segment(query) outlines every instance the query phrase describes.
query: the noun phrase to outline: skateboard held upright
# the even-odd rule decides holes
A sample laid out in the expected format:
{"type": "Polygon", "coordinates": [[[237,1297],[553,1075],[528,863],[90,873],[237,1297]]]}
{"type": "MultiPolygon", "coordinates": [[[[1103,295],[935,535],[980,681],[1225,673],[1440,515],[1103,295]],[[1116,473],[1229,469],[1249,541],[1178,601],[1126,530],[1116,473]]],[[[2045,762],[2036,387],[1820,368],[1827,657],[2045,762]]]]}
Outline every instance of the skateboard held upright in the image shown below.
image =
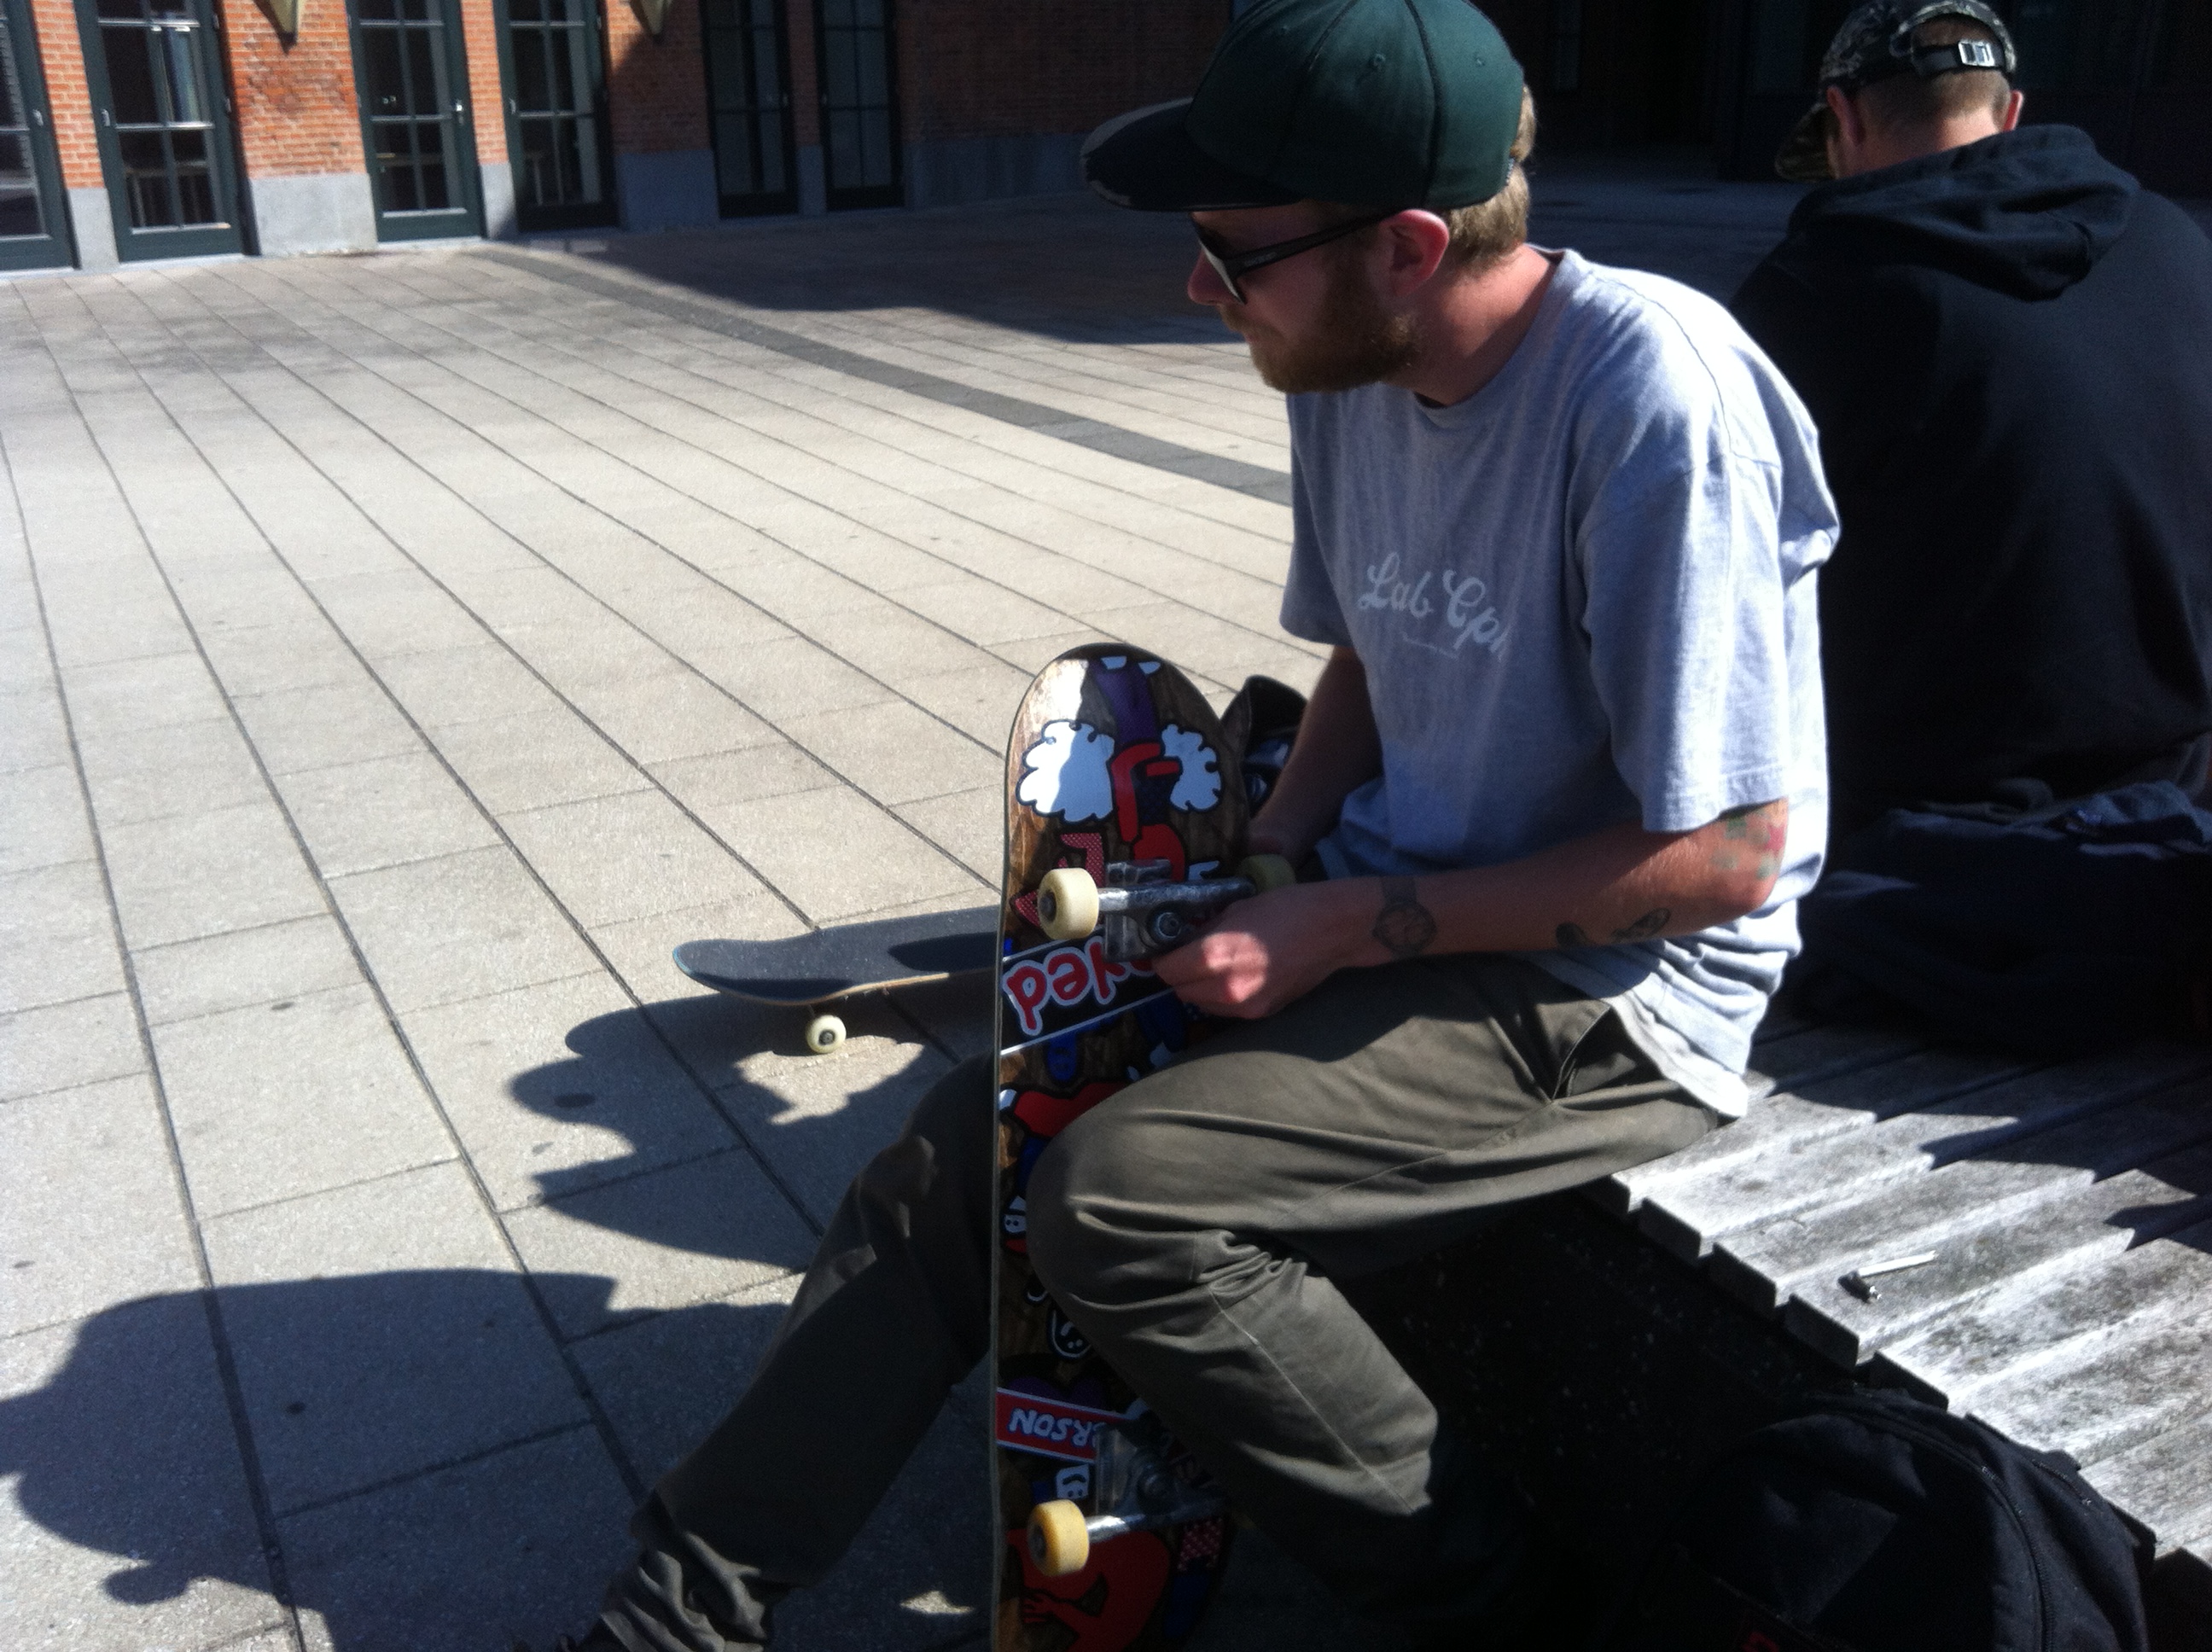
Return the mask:
{"type": "Polygon", "coordinates": [[[1152,975],[1149,957],[1182,943],[1231,902],[1291,879],[1289,868],[1273,856],[1243,861],[1250,802],[1240,764],[1243,708],[1231,744],[1201,695],[1172,666],[1137,649],[1099,644],[1069,652],[1037,675],[1016,714],[1007,758],[1007,826],[998,965],[996,1064],[1000,1228],[994,1268],[994,1473],[1000,1540],[994,1652],[1152,1652],[1180,1646],[1195,1627],[1225,1561],[1230,1534],[1225,1505],[1197,1463],[1049,1299],[1025,1254],[1029,1172],[1052,1138],[1091,1106],[1170,1060],[1209,1029],[1152,975]]]}

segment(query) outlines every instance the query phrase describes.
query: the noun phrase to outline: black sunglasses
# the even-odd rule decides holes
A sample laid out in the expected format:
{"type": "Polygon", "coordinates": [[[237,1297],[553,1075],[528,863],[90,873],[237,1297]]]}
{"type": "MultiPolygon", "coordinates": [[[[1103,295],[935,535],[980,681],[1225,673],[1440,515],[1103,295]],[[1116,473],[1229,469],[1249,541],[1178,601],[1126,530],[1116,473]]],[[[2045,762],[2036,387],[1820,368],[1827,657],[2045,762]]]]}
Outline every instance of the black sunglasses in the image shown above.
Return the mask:
{"type": "Polygon", "coordinates": [[[1342,222],[1309,235],[1240,252],[1225,249],[1206,228],[1194,225],[1202,254],[1238,303],[1245,302],[1247,298],[1238,278],[1246,272],[1298,254],[1347,236],[1395,216],[1400,209],[1390,209],[1342,222]]]}

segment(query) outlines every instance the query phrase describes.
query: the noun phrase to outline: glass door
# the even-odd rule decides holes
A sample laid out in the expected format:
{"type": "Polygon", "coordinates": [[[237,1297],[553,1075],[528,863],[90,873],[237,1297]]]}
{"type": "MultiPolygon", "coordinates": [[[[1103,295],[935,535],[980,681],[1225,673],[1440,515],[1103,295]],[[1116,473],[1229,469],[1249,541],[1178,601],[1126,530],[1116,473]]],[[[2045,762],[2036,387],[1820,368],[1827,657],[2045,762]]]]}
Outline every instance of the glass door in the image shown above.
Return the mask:
{"type": "Polygon", "coordinates": [[[617,216],[608,120],[603,28],[598,0],[501,0],[500,38],[507,104],[508,143],[520,229],[530,233],[613,224],[617,216]]]}
{"type": "Polygon", "coordinates": [[[465,57],[456,0],[350,0],[355,66],[380,241],[480,234],[482,228],[465,57]]]}
{"type": "Polygon", "coordinates": [[[26,0],[0,0],[0,270],[65,266],[74,262],[40,57],[26,0]]]}
{"type": "Polygon", "coordinates": [[[708,95],[720,215],[726,217],[796,210],[784,14],[781,0],[702,0],[708,95]]]}
{"type": "Polygon", "coordinates": [[[100,155],[115,227],[118,253],[125,260],[240,252],[233,131],[222,78],[217,16],[210,0],[79,0],[78,15],[100,155]]]}
{"type": "Polygon", "coordinates": [[[831,210],[897,204],[900,199],[899,152],[889,0],[817,0],[817,18],[827,202],[831,210]]]}

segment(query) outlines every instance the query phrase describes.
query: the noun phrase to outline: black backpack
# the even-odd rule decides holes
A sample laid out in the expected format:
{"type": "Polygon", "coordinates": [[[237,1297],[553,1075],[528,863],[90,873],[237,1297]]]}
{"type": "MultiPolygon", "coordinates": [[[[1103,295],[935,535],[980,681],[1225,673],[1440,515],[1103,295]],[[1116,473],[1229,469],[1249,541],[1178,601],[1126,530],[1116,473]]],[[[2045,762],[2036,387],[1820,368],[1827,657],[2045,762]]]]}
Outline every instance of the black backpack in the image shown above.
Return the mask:
{"type": "Polygon", "coordinates": [[[1613,1638],[1613,1652],[2148,1652],[2142,1588],[2152,1556],[2148,1536],[2116,1514],[2063,1454],[2030,1451],[1984,1426],[1895,1392],[1856,1392],[1826,1397],[1795,1416],[1753,1433],[1707,1465],[1643,1582],[1626,1634],[1613,1638]]]}

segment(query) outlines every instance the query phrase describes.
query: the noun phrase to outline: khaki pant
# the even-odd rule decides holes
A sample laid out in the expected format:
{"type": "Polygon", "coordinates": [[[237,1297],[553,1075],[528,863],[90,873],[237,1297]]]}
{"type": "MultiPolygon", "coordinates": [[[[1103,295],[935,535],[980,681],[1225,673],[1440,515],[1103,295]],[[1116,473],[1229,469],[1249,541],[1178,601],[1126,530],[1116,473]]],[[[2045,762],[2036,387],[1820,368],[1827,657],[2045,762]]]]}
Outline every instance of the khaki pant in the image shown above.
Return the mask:
{"type": "MultiPolygon", "coordinates": [[[[1474,1619],[1508,1594],[1522,1558],[1517,1503],[1441,1429],[1437,1412],[1335,1285],[1462,1239],[1505,1206],[1583,1183],[1677,1150],[1714,1127],[1716,1116],[1660,1076],[1609,1010],[1522,961],[1476,954],[1343,971],[1275,1018],[1234,1026],[1090,1111],[1051,1145],[1033,1170],[1028,1198],[1030,1256],[1062,1309],[1218,1476],[1238,1509],[1356,1603],[1415,1628],[1474,1619]]],[[[709,1437],[663,1479],[633,1523],[643,1553],[611,1588],[605,1621],[634,1652],[714,1652],[766,1644],[770,1606],[792,1588],[815,1582],[843,1553],[957,1381],[987,1352],[994,1193],[992,1085],[979,1060],[948,1073],[849,1190],[751,1387],[709,1437]]]]}

